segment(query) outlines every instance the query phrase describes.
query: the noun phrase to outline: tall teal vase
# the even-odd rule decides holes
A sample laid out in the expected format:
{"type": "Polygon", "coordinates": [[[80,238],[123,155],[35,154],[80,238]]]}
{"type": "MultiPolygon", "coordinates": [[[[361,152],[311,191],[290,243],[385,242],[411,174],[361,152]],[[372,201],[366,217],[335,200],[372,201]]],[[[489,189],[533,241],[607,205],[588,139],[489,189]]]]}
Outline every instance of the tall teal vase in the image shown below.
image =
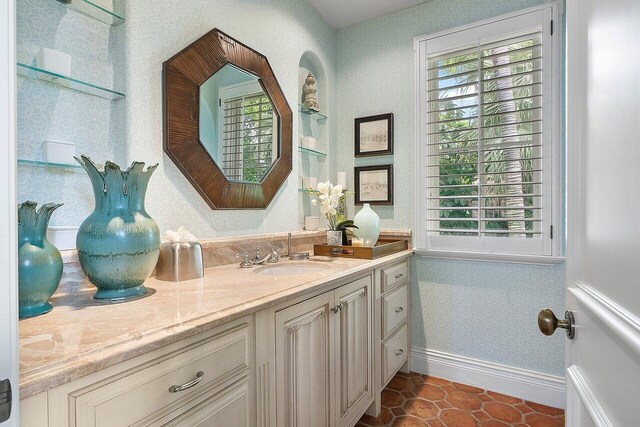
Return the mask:
{"type": "Polygon", "coordinates": [[[18,270],[19,276],[19,318],[25,318],[40,315],[50,311],[54,308],[48,301],[58,287],[63,272],[63,264],[60,252],[46,238],[46,231],[51,215],[62,204],[45,204],[36,212],[37,202],[27,201],[18,206],[18,252],[19,266],[18,270]]]}
{"type": "Polygon", "coordinates": [[[135,162],[125,171],[112,162],[107,162],[101,169],[85,155],[75,159],[84,167],[90,177],[95,197],[95,209],[84,221],[79,228],[76,244],[80,264],[89,281],[98,288],[94,299],[122,300],[145,295],[147,291],[143,284],[153,271],[159,258],[160,235],[158,226],[145,210],[144,201],[149,180],[157,164],[144,169],[144,163],[135,162]]]}

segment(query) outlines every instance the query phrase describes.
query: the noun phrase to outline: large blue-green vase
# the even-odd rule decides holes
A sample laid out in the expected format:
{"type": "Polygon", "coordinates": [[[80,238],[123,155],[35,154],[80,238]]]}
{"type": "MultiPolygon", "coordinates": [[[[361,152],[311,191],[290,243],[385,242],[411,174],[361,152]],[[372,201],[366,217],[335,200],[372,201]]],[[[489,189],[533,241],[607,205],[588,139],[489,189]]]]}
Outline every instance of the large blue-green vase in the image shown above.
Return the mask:
{"type": "Polygon", "coordinates": [[[51,215],[62,204],[44,204],[36,211],[37,202],[27,201],[18,206],[18,252],[19,266],[18,270],[19,276],[19,317],[24,318],[36,316],[51,311],[53,307],[48,301],[58,287],[63,272],[63,262],[59,250],[46,240],[46,231],[51,215]]]}
{"type": "Polygon", "coordinates": [[[89,281],[98,288],[94,296],[95,299],[121,300],[141,296],[148,292],[143,284],[153,271],[159,258],[160,235],[158,226],[145,210],[144,201],[149,180],[157,164],[144,169],[144,163],[135,162],[125,171],[112,162],[106,162],[103,169],[85,156],[76,159],[86,170],[91,180],[95,198],[95,211],[84,220],[79,229],[76,244],[80,264],[89,281]]]}

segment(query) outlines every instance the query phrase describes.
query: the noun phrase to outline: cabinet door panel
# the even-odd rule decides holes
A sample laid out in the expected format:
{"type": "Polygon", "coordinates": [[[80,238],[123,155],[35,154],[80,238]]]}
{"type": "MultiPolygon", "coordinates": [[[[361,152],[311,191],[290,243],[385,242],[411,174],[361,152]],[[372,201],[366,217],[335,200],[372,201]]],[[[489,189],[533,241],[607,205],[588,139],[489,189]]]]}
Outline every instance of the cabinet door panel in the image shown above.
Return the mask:
{"type": "Polygon", "coordinates": [[[372,358],[371,350],[372,324],[371,320],[372,312],[371,292],[372,288],[371,277],[369,276],[336,289],[335,299],[340,309],[335,319],[337,369],[336,370],[336,403],[338,407],[338,425],[343,426],[351,425],[356,417],[364,410],[363,405],[368,405],[372,395],[372,358]]]}
{"type": "Polygon", "coordinates": [[[292,306],[276,313],[276,363],[277,425],[288,427],[325,427],[333,425],[331,418],[330,372],[332,372],[332,356],[333,346],[330,339],[333,335],[329,316],[333,301],[333,293],[327,293],[292,306]]]}

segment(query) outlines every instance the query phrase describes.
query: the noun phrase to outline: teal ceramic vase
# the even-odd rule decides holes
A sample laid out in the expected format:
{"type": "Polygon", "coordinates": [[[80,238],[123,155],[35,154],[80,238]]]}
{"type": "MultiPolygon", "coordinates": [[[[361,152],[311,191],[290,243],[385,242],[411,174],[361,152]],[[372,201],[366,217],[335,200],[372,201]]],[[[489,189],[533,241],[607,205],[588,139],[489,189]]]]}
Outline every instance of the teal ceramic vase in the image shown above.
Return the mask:
{"type": "Polygon", "coordinates": [[[63,272],[63,262],[59,250],[46,240],[46,233],[51,214],[62,204],[44,204],[36,211],[37,202],[27,201],[18,206],[18,253],[19,265],[18,269],[19,277],[19,318],[25,318],[40,315],[51,311],[53,307],[48,301],[58,287],[63,272]]]}
{"type": "Polygon", "coordinates": [[[153,271],[158,260],[160,249],[160,235],[158,226],[145,210],[144,201],[149,180],[157,164],[144,169],[144,163],[135,162],[125,171],[112,162],[106,162],[103,168],[98,166],[86,156],[76,159],[86,170],[91,180],[95,198],[95,209],[83,222],[78,231],[76,246],[81,267],[91,283],[98,289],[94,296],[95,299],[121,300],[138,297],[148,293],[143,284],[153,271]]]}
{"type": "Polygon", "coordinates": [[[357,237],[363,240],[363,246],[371,247],[375,246],[380,234],[380,219],[376,212],[372,210],[369,203],[365,203],[362,209],[355,215],[353,220],[355,225],[359,228],[353,230],[357,237]]]}

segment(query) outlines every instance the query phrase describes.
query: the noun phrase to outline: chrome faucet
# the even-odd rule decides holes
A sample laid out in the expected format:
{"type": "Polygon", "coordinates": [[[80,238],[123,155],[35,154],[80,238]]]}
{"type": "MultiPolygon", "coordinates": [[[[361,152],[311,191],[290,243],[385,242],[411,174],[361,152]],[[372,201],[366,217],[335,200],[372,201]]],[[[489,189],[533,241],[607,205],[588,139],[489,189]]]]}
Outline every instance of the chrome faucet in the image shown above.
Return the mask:
{"type": "Polygon", "coordinates": [[[245,253],[240,253],[236,254],[237,259],[238,258],[242,258],[242,260],[240,264],[240,268],[251,268],[254,264],[249,260],[249,256],[247,252],[243,252],[245,253]]]}
{"type": "Polygon", "coordinates": [[[263,257],[260,256],[260,248],[256,246],[256,253],[253,259],[252,260],[252,264],[264,264],[265,262],[272,263],[277,263],[279,260],[279,255],[276,250],[272,250],[263,257]]]}

